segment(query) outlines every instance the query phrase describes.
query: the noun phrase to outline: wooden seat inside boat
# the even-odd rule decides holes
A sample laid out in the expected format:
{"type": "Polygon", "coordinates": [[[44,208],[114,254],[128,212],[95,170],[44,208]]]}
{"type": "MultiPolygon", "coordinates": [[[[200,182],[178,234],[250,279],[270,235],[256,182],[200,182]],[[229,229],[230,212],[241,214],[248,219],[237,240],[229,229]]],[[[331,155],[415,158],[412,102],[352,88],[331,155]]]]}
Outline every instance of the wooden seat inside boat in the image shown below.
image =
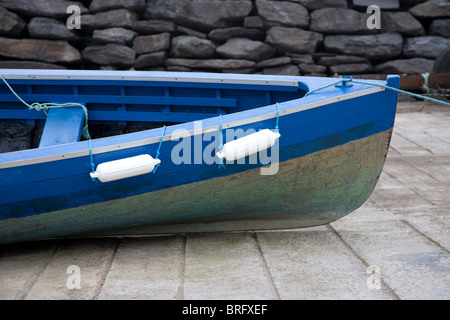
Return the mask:
{"type": "Polygon", "coordinates": [[[67,107],[65,108],[54,108],[49,110],[48,114],[39,144],[39,147],[44,147],[80,141],[83,127],[85,121],[85,117],[83,109],[79,107],[67,107]]]}

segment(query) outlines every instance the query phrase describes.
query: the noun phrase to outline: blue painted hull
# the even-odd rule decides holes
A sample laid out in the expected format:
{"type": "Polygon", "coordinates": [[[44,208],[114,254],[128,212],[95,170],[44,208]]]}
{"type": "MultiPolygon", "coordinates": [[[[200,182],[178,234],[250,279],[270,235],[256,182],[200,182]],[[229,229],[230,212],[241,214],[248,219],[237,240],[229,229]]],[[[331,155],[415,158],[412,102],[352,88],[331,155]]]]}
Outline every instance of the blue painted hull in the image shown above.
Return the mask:
{"type": "MultiPolygon", "coordinates": [[[[258,207],[257,200],[247,202],[254,204],[249,208],[244,200],[230,200],[220,192],[228,178],[239,179],[250,172],[260,172],[263,163],[255,163],[233,164],[225,163],[225,169],[218,166],[219,160],[212,156],[219,147],[220,117],[209,117],[167,126],[161,145],[162,128],[97,139],[53,146],[0,154],[0,243],[22,241],[52,237],[74,236],[85,234],[114,234],[110,230],[152,225],[177,225],[194,221],[213,223],[223,219],[228,214],[234,218],[229,221],[250,220],[264,214],[271,215],[277,212],[283,212],[283,199],[271,201],[258,207]],[[95,165],[105,162],[145,154],[156,155],[159,146],[161,164],[156,172],[106,183],[92,181],[89,175],[92,169],[90,151],[95,165]],[[190,191],[185,197],[204,197],[209,189],[214,200],[207,202],[199,198],[197,202],[216,207],[195,207],[195,201],[184,206],[182,198],[173,192],[186,192],[186,185],[190,191]],[[205,154],[198,156],[207,149],[215,162],[205,161],[205,154]],[[180,131],[190,136],[184,140],[175,138],[180,131]],[[174,151],[182,148],[182,153],[176,155],[179,163],[174,163],[174,151]]],[[[281,137],[277,145],[279,152],[277,163],[280,167],[311,155],[388,132],[393,129],[397,96],[395,92],[356,84],[350,87],[340,88],[333,86],[306,97],[281,102],[278,106],[271,104],[222,115],[223,130],[233,129],[245,132],[275,127],[278,114],[281,137]]],[[[318,205],[316,209],[309,207],[309,212],[329,213],[339,217],[361,206],[364,197],[342,206],[337,202],[318,205]]],[[[268,182],[275,177],[252,174],[251,183],[267,183],[268,188],[263,188],[259,194],[262,199],[269,197],[267,192],[278,193],[284,180],[278,181],[278,187],[268,182]]],[[[337,79],[301,78],[294,79],[301,83],[300,87],[309,89],[333,82],[337,79]]],[[[289,216],[300,208],[302,203],[286,205],[289,216]]],[[[388,85],[398,87],[399,77],[389,77],[388,85]]],[[[32,80],[9,80],[17,85],[28,84],[32,80]]],[[[380,153],[375,161],[384,161],[385,153],[380,153]]],[[[238,224],[228,225],[227,230],[239,229],[238,224]]],[[[191,87],[211,86],[211,84],[195,83],[191,87]]],[[[389,140],[383,142],[386,153],[389,140]]],[[[376,171],[373,178],[375,182],[379,175],[376,171]]],[[[321,217],[323,224],[330,221],[321,217]]],[[[42,80],[39,84],[44,85],[48,80],[42,80]]],[[[95,119],[94,110],[89,117],[95,119]]],[[[112,85],[119,80],[109,80],[112,85]]],[[[161,228],[162,233],[171,229],[161,228]]],[[[373,184],[367,190],[370,195],[373,184]]],[[[222,138],[227,139],[225,130],[222,138]]],[[[273,222],[272,227],[280,226],[273,222]]],[[[246,191],[242,185],[241,193],[246,191]]],[[[266,223],[265,228],[272,226],[266,223]]]]}

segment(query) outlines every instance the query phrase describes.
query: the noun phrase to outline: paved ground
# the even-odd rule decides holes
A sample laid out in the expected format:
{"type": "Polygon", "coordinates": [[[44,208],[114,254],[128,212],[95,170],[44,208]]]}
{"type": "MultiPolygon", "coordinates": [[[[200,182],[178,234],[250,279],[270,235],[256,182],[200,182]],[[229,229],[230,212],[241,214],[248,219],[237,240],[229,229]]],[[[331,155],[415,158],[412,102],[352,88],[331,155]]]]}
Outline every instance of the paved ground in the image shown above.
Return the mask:
{"type": "Polygon", "coordinates": [[[402,102],[399,107],[392,143],[383,173],[373,194],[364,206],[342,219],[327,226],[304,229],[250,233],[198,234],[136,238],[76,239],[0,246],[0,299],[207,299],[387,299],[450,299],[450,108],[430,104],[402,102]]]}

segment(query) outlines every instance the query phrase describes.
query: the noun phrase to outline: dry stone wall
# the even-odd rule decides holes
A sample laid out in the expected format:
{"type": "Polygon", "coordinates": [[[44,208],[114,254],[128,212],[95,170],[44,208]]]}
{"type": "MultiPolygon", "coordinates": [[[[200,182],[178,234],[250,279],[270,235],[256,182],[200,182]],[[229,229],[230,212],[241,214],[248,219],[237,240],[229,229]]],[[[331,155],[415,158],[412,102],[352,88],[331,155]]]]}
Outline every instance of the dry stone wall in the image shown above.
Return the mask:
{"type": "Polygon", "coordinates": [[[405,0],[389,1],[370,1],[381,8],[381,29],[368,29],[367,22],[372,13],[366,13],[368,0],[293,0],[287,1],[259,0],[81,0],[77,2],[60,0],[0,0],[0,68],[98,69],[191,71],[330,76],[336,74],[411,73],[431,72],[436,58],[450,47],[450,1],[405,0]],[[74,15],[66,12],[69,5],[76,5],[80,10],[80,29],[68,29],[67,20],[74,15]]]}

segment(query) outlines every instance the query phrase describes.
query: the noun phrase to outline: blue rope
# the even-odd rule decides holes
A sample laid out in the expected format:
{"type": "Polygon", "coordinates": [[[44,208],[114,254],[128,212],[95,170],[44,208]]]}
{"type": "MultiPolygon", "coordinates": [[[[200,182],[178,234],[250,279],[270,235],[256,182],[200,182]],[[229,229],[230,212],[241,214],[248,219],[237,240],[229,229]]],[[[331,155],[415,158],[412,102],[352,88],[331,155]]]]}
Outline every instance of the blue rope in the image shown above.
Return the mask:
{"type": "MultiPolygon", "coordinates": [[[[219,153],[223,152],[222,151],[223,145],[223,136],[222,119],[222,115],[219,115],[220,121],[220,138],[219,153]]],[[[219,169],[221,168],[225,168],[223,161],[223,158],[219,158],[219,169]]]]}
{"type": "MultiPolygon", "coordinates": [[[[92,145],[92,141],[93,140],[89,139],[89,145],[90,157],[90,161],[92,172],[93,174],[95,171],[95,165],[93,160],[92,145]]],[[[92,178],[90,179],[94,182],[97,182],[97,179],[96,178],[92,178]]]]}
{"type": "Polygon", "coordinates": [[[277,134],[279,131],[279,117],[280,113],[279,106],[278,102],[276,103],[277,111],[277,116],[275,129],[277,134]]]}
{"type": "MultiPolygon", "coordinates": [[[[160,149],[162,144],[163,138],[165,134],[166,128],[166,126],[164,126],[163,129],[163,131],[161,136],[159,145],[157,151],[156,155],[155,160],[158,160],[158,158],[160,154],[160,149]]],[[[158,163],[157,165],[156,163],[155,169],[154,167],[153,173],[155,173],[157,169],[160,165],[160,163],[158,163]]]]}

